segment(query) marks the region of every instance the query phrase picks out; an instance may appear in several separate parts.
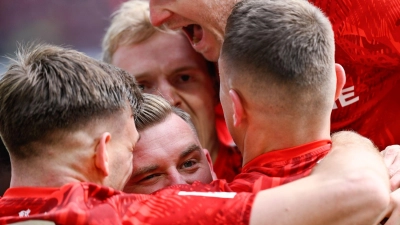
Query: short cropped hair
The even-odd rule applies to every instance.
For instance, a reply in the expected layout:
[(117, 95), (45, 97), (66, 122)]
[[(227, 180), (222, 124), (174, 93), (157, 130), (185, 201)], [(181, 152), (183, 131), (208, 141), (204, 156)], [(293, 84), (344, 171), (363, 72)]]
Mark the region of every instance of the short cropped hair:
[(184, 120), (190, 127), (197, 136), (197, 132), (193, 123), (191, 120), (190, 115), (179, 108), (172, 106), (167, 100), (162, 97), (156, 95), (143, 93), (144, 102), (140, 111), (137, 116), (137, 120), (135, 122), (136, 127), (139, 132), (145, 130), (150, 127), (159, 124), (165, 120), (168, 116), (174, 113)]
[[(316, 7), (305, 0), (243, 0), (235, 5), (232, 12), (227, 21), (224, 43), (222, 48), (221, 57), (228, 70), (237, 75), (233, 78), (241, 83), (248, 84), (253, 93), (262, 93), (265, 88), (260, 88), (260, 85), (272, 84), (287, 88), (292, 96), (301, 97), (298, 93), (308, 92), (307, 96), (312, 96), (315, 101), (325, 99), (324, 90), (332, 79), (332, 74), (334, 70), (334, 34), (329, 19)], [(243, 73), (252, 74), (242, 76)], [(314, 96), (315, 92), (321, 96)]]
[(8, 69), (2, 76), (0, 80), (0, 134), (11, 155), (23, 159), (38, 154), (26, 147), (29, 143), (45, 140), (46, 136), (56, 131), (72, 131), (95, 119), (106, 118), (116, 112), (131, 108), (135, 116), (140, 109), (143, 99), (139, 88), (134, 78), (124, 71), (111, 65), (97, 61), (77, 51), (50, 45), (39, 44), (24, 48), (20, 48)]
[(141, 42), (147, 39), (153, 35), (156, 31), (165, 32), (173, 32), (175, 31), (164, 29), (160, 29), (155, 27), (151, 24), (150, 17), (149, 2), (146, 1), (131, 0), (124, 2), (121, 6), (112, 16), (111, 24), (107, 30), (102, 42), (102, 60), (111, 64), (113, 55), (119, 46), (125, 46)]

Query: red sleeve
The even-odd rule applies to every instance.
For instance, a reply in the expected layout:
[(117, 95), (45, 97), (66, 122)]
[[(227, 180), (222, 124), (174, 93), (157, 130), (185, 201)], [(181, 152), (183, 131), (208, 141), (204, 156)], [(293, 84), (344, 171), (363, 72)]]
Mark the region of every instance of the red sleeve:
[(227, 186), (225, 181), (216, 181), (209, 185), (205, 185), (197, 182), (193, 185), (178, 185), (164, 189), (154, 193), (152, 197), (140, 202), (130, 205), (122, 220), (124, 224), (249, 224), (251, 210), (255, 195), (248, 193), (222, 192), (215, 192), (226, 190)]
[(138, 194), (126, 194), (107, 187), (86, 183), (80, 183), (70, 184), (53, 191), (53, 193), (45, 196), (36, 191), (35, 195), (42, 195), (36, 197), (25, 194), (0, 198), (0, 224), (6, 224), (28, 220), (43, 220), (52, 221), (56, 224), (178, 224), (248, 224), (255, 194), (245, 193), (238, 194), (233, 192), (214, 192), (225, 190), (226, 183), (218, 181), (209, 185), (196, 184), (192, 186), (188, 185), (180, 185), (170, 188), (161, 190), (152, 195)]
[[(254, 199), (254, 195), (247, 193), (237, 193), (233, 198), (221, 197), (221, 193), (191, 192), (184, 192), (168, 189), (160, 192), (148, 199), (139, 203), (132, 204), (123, 218), (122, 217), (123, 224), (249, 224), (250, 215), (252, 204)], [(198, 194), (208, 194), (208, 197), (200, 196), (194, 196)], [(182, 193), (189, 195), (181, 196)]]

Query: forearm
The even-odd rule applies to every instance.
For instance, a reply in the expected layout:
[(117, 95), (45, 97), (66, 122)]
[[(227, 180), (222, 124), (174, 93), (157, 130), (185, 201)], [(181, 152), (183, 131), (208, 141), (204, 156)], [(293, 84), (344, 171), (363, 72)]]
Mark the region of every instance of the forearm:
[[(378, 151), (374, 150), (372, 144), (361, 138), (349, 133), (338, 137), (333, 137), (333, 150), (314, 171), (310, 176), (283, 186), (260, 192), (256, 197), (251, 216), (250, 224), (305, 224), (309, 225), (316, 224), (376, 224), (385, 216), (390, 200), (390, 192), (387, 172)], [(351, 137), (351, 141), (346, 140)]]

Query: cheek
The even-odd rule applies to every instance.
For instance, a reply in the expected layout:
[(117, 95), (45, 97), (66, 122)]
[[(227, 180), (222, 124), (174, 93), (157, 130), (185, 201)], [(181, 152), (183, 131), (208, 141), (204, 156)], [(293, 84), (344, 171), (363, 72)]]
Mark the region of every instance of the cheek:
[(204, 165), (198, 170), (193, 174), (191, 176), (187, 181), (190, 185), (192, 183), (195, 181), (199, 181), (202, 183), (209, 183), (213, 180), (212, 177), (211, 172), (208, 165), (209, 164), (205, 165)]
[(141, 191), (140, 193), (149, 194), (150, 194), (156, 191), (168, 186), (169, 185), (164, 185), (163, 180), (162, 182), (161, 180), (156, 183), (151, 185), (145, 186), (140, 187)]
[(231, 103), (224, 98), (225, 96), (222, 95), (221, 98), (221, 105), (223, 109), (223, 113), (225, 118), (225, 120), (229, 120), (230, 119), (232, 114), (231, 110), (232, 106)]
[(150, 194), (155, 191), (158, 189), (156, 189), (151, 186), (140, 186), (132, 185), (134, 186), (126, 187), (127, 188), (123, 191), (130, 193), (143, 194)]
[(189, 108), (197, 114), (204, 114), (208, 116), (213, 115), (214, 113), (214, 107), (216, 106), (217, 102), (216, 98), (212, 96), (212, 93), (208, 90), (201, 90), (203, 91), (198, 90), (198, 92), (193, 94), (189, 95), (185, 98)]
[(125, 167), (125, 169), (128, 179), (131, 175), (133, 170), (133, 162), (132, 164), (133, 157), (132, 153), (129, 154), (124, 156), (121, 160), (125, 160), (122, 162), (126, 162), (124, 163)]
[(128, 173), (129, 177), (130, 177), (133, 171), (133, 166), (132, 159), (130, 159), (129, 162), (130, 162), (128, 167), (129, 169), (128, 168)]
[(132, 165), (133, 157), (133, 153), (130, 151), (126, 153), (123, 155), (122, 154), (123, 159), (121, 160), (123, 160), (127, 163), (125, 164)]
[(215, 86), (212, 81), (205, 78), (199, 78), (199, 82), (198, 80), (196, 84), (193, 84), (191, 88), (184, 91), (182, 94), (188, 103), (210, 107), (212, 108), (213, 107), (217, 104), (218, 100), (218, 94)]
[(143, 194), (150, 194), (158, 190), (168, 186), (168, 185), (165, 184), (165, 179), (158, 179), (157, 182), (149, 184), (145, 184), (131, 183), (124, 188), (124, 190), (125, 192)]

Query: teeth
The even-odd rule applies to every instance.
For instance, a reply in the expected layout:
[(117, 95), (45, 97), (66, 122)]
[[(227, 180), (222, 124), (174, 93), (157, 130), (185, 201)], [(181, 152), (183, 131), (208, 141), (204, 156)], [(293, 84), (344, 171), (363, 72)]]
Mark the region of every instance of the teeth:
[(200, 40), (196, 37), (194, 35), (192, 39), (194, 44), (197, 44)]

